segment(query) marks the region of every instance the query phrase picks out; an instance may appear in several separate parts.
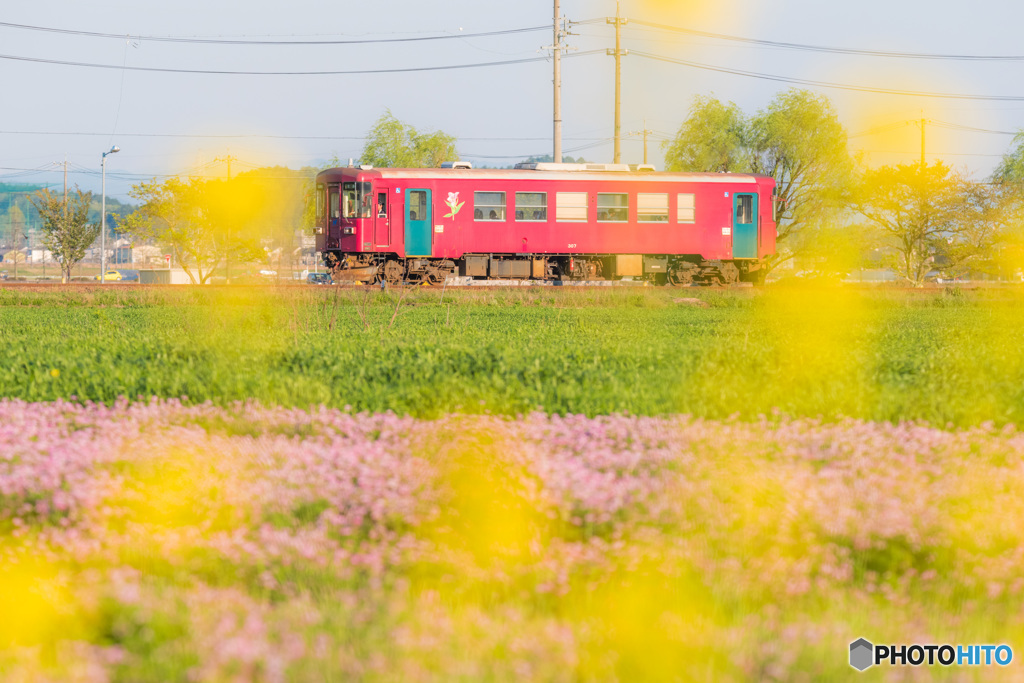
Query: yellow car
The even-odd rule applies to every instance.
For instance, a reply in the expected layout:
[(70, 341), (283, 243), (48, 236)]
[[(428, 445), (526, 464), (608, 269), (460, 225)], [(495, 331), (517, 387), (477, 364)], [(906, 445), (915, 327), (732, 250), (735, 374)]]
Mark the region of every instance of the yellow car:
[[(118, 281), (122, 280), (122, 276), (120, 272), (116, 270), (108, 270), (105, 275), (103, 279), (106, 281)], [(100, 275), (97, 275), (93, 278), (98, 281), (101, 279)]]

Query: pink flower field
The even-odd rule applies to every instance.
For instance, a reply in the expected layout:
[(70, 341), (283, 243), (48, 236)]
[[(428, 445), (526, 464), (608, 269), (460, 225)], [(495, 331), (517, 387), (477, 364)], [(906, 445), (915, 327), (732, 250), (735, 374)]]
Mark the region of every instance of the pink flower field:
[[(754, 422), (620, 416), (452, 416), (432, 421), (322, 409), (305, 411), (248, 404), (189, 406), (173, 400), (106, 405), (4, 401), (0, 406), (0, 673), (8, 681), (471, 681), (810, 680), (848, 675), (847, 644), (861, 635), (877, 642), (1009, 642), (1024, 629), (1024, 438), (1012, 427), (949, 431), (912, 423), (827, 422), (771, 416)], [(1015, 676), (1016, 664), (1004, 670), (947, 670), (952, 677)]]

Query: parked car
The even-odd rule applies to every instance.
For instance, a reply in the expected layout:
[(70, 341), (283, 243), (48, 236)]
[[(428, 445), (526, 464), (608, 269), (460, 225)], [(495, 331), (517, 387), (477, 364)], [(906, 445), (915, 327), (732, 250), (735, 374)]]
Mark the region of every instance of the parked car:
[(308, 284), (323, 285), (329, 285), (334, 283), (330, 273), (325, 272), (321, 273), (315, 272), (313, 273), (308, 273), (306, 280)]
[(138, 282), (140, 279), (140, 274), (138, 270), (128, 269), (120, 269), (116, 272), (120, 272), (122, 282), (123, 281), (129, 281)]
[[(108, 270), (102, 279), (106, 281), (119, 281), (123, 279), (120, 272), (116, 270)], [(100, 275), (96, 275), (93, 279), (98, 281), (101, 280)]]

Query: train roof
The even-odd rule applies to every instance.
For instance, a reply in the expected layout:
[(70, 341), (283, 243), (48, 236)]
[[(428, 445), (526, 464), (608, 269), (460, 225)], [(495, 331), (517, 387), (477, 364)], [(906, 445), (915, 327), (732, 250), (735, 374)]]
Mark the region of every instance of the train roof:
[(379, 178), (408, 180), (425, 179), (497, 180), (564, 180), (650, 182), (754, 183), (771, 176), (753, 174), (713, 173), (689, 173), (638, 171), (613, 171), (513, 169), (413, 168), (377, 168), (365, 166), (353, 166), (327, 169), (318, 173), (318, 179), (322, 177), (328, 179), (357, 174)]

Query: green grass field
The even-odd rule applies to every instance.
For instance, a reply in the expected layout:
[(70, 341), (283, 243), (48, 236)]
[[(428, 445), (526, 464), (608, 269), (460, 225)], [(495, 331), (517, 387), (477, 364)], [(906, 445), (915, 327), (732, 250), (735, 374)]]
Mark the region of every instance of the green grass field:
[(3, 681), (316, 681), (845, 681), (849, 643), (862, 636), (876, 643), (1010, 644), (1018, 651), (1011, 667), (876, 668), (865, 679), (1017, 680), (1024, 625), (1024, 462), (1021, 291), (1009, 288), (966, 290), (828, 289), (437, 289), (49, 287), (0, 287), (0, 398), (0, 421), (0, 672)]
[[(539, 409), (556, 413), (692, 414), (706, 417), (753, 416), (779, 411), (792, 416), (855, 417), (876, 420), (922, 419), (940, 426), (1016, 422), (1024, 409), (1022, 294), (1014, 290), (733, 290), (449, 290), (417, 288), (402, 296), (399, 292), (291, 288), (276, 290), (100, 288), (68, 289), (0, 289), (0, 395), (36, 401), (70, 397), (111, 403), (119, 397), (187, 397), (192, 402), (255, 399), (268, 404), (329, 406), (430, 417), (449, 412), (514, 414)], [(678, 301), (683, 297), (698, 297), (706, 309)]]

